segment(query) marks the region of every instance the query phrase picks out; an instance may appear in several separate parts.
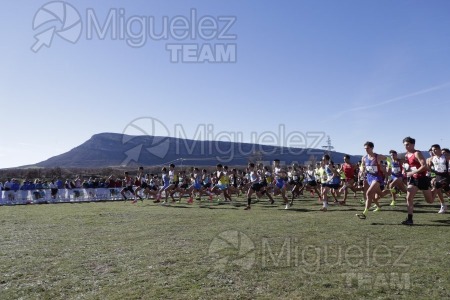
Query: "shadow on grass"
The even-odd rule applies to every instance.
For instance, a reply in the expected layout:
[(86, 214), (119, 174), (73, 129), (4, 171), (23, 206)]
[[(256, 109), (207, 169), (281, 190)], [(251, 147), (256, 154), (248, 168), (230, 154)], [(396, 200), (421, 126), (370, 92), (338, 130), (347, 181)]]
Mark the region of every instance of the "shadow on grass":
[(135, 207), (141, 207), (149, 208), (153, 207), (170, 208), (195, 208), (195, 206), (190, 205), (176, 204), (164, 205), (160, 204), (156, 204), (152, 203), (153, 204), (148, 203), (148, 204), (135, 205)]
[(446, 226), (450, 226), (450, 220), (433, 220), (432, 222), (444, 224)]
[(234, 206), (226, 207), (210, 206), (200, 206), (200, 208), (214, 209), (215, 211), (215, 209), (226, 210), (238, 210), (239, 208)]
[[(339, 206), (331, 206), (331, 204), (328, 208), (327, 212), (360, 212), (364, 210), (364, 207), (357, 207)], [(318, 211), (321, 208), (317, 208)], [(313, 210), (311, 211), (315, 211), (317, 210)]]
[(373, 223), (369, 224), (372, 225), (376, 226), (378, 225), (385, 226), (393, 226), (412, 227), (437, 227), (450, 226), (450, 219), (449, 221), (443, 220), (438, 220), (436, 221), (431, 221), (434, 222), (444, 223), (442, 224), (425, 224), (415, 223), (414, 225), (410, 226), (401, 224), (400, 222), (398, 223), (393, 224), (385, 223)]
[[(292, 208), (292, 207), (289, 209), (285, 211), (300, 212), (312, 212), (315, 210), (311, 210), (299, 208)], [(286, 210), (284, 209), (278, 209), (281, 210)]]
[(185, 208), (189, 209), (194, 208), (193, 206), (177, 205), (169, 205), (165, 207), (170, 208)]
[[(418, 210), (414, 209), (414, 214), (437, 214), (437, 211), (432, 211)], [(407, 210), (406, 208), (404, 209), (384, 210), (386, 211), (400, 213), (407, 214)]]
[(430, 208), (434, 206), (439, 207), (436, 205), (440, 205), (439, 202), (434, 201), (436, 202), (432, 203), (414, 203), (414, 207), (417, 208), (415, 207), (422, 208)]
[(297, 207), (292, 207), (292, 205), (289, 209), (285, 209), (284, 206), (278, 205), (266, 205), (264, 206), (259, 206), (259, 208), (265, 210), (269, 210), (288, 211), (292, 211), (309, 212), (313, 212), (317, 210), (308, 209)]
[(234, 205), (226, 203), (228, 204), (227, 205), (221, 204), (214, 203), (216, 204), (201, 204), (197, 207), (199, 208), (214, 209), (226, 209), (224, 210), (230, 209), (234, 210), (239, 209), (240, 206), (244, 207), (244, 205)]
[(287, 210), (281, 207), (276, 210), (281, 211), (288, 211), (303, 212), (307, 212), (314, 213), (316, 212), (324, 214), (334, 213), (341, 212), (346, 212), (343, 210), (338, 210), (327, 208), (329, 209), (325, 212), (323, 212), (319, 209), (321, 208), (313, 209), (299, 208), (295, 208), (291, 207)]

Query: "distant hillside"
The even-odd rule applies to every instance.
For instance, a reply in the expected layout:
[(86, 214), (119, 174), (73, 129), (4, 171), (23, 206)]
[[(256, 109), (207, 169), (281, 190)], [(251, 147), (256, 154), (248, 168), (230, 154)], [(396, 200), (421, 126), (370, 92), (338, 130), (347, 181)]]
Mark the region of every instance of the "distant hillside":
[[(166, 164), (173, 161), (178, 164), (205, 166), (220, 163), (231, 165), (245, 165), (250, 161), (271, 161), (276, 158), (287, 163), (296, 162), (303, 163), (314, 159), (320, 160), (325, 151), (320, 149), (305, 149), (270, 146), (254, 144), (213, 141), (198, 141), (166, 137), (146, 136), (134, 136), (112, 133), (101, 133), (93, 136), (87, 141), (79, 146), (67, 152), (38, 163), (33, 166), (40, 167), (93, 168), (136, 165), (151, 166)], [(341, 163), (344, 153), (336, 152), (330, 152), (336, 163)], [(353, 156), (351, 161), (356, 162), (362, 156)]]

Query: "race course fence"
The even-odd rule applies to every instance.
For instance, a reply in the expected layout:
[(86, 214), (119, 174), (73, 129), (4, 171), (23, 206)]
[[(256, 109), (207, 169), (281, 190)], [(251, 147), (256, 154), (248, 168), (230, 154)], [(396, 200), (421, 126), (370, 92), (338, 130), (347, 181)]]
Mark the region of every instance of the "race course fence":
[[(0, 192), (0, 205), (16, 205), (33, 204), (56, 203), (92, 202), (93, 201), (111, 201), (124, 200), (121, 194), (121, 188), (75, 188), (73, 189), (59, 189), (55, 190), (47, 189), (21, 190), (13, 191), (15, 190), (4, 190)], [(128, 199), (134, 196), (128, 192), (125, 194)], [(144, 197), (142, 190), (138, 192), (139, 196)]]

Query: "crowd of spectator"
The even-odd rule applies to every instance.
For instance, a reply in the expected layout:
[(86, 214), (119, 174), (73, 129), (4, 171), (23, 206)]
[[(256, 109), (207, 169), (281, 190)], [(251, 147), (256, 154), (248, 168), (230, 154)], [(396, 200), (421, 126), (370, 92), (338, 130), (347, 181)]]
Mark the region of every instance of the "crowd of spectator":
[(107, 200), (117, 200), (123, 185), (123, 181), (119, 178), (115, 179), (111, 176), (110, 178), (84, 178), (77, 176), (73, 179), (68, 179), (56, 178), (48, 180), (42, 179), (37, 179), (33, 180), (27, 179), (8, 178), (3, 182), (0, 181), (0, 205), (28, 204), (39, 203), (71, 202), (78, 201)]

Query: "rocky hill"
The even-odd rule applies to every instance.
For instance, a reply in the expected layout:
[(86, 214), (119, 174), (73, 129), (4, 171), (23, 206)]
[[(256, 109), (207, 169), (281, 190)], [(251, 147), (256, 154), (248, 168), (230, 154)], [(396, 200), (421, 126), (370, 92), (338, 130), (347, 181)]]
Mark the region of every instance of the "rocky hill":
[[(245, 165), (250, 161), (271, 161), (276, 158), (286, 163), (297, 162), (301, 163), (318, 160), (323, 156), (325, 150), (317, 149), (306, 149), (270, 146), (265, 145), (219, 141), (203, 141), (153, 136), (134, 136), (112, 133), (101, 133), (93, 136), (87, 141), (67, 152), (38, 163), (33, 166), (40, 167), (90, 168), (139, 165), (147, 166), (164, 165), (173, 162), (177, 164), (204, 166), (220, 163), (230, 165)], [(336, 152), (330, 152), (336, 163), (341, 163), (344, 153)], [(360, 156), (352, 156), (352, 161), (355, 162), (360, 159)]]

